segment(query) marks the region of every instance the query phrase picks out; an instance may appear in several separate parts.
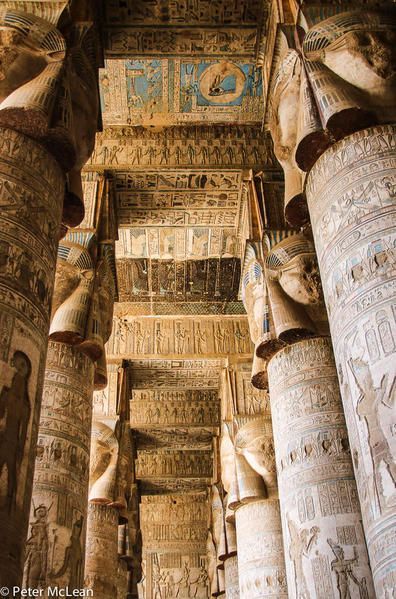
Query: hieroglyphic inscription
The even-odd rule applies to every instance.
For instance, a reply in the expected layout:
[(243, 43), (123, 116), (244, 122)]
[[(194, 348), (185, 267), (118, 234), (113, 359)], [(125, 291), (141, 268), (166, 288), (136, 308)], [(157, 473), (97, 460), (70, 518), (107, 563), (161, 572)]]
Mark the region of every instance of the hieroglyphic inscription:
[[(87, 516), (87, 498), (88, 488), (93, 376), (93, 364), (90, 358), (72, 346), (62, 343), (50, 342), (47, 357), (38, 443), (36, 450), (36, 458), (31, 516), (31, 528), (24, 571), (24, 584), (29, 587), (45, 589), (49, 583), (77, 588), (83, 582), (83, 542)], [(47, 533), (36, 540), (35, 533), (38, 521), (46, 525)], [(40, 574), (37, 580), (37, 562), (41, 565)]]
[(190, 354), (200, 356), (240, 354), (247, 354), (251, 352), (251, 346), (246, 317), (235, 318), (231, 317), (224, 317), (220, 319), (208, 317), (205, 321), (198, 321), (192, 318), (174, 318), (170, 317), (165, 319), (143, 318), (122, 318), (116, 317), (114, 322), (112, 335), (107, 346), (108, 355), (127, 356), (161, 356), (173, 355), (181, 357)]
[(0, 580), (7, 585), (20, 584), (22, 570), (22, 546), (27, 532), (38, 420), (44, 374), (45, 358), (56, 259), (57, 237), (61, 216), (64, 179), (58, 164), (45, 149), (26, 136), (7, 129), (2, 129), (0, 147), (0, 220), (1, 228), (0, 251), (0, 332), (1, 342), (0, 365), (0, 522), (3, 533), (0, 554)]
[(146, 572), (146, 593), (151, 593), (152, 597), (171, 596), (186, 598), (191, 596), (203, 599), (208, 598), (207, 589), (208, 577), (206, 571), (206, 541), (208, 514), (208, 505), (206, 493), (190, 493), (186, 494), (152, 496), (143, 496), (141, 500), (140, 511)]
[(131, 412), (131, 427), (136, 428), (145, 428), (172, 427), (176, 426), (187, 427), (217, 426), (219, 422), (219, 408), (217, 394), (212, 391), (176, 391), (172, 390), (156, 391), (137, 391), (132, 391)]
[[(332, 147), (318, 160), (308, 178), (307, 194), (330, 322), (346, 417), (368, 546), (371, 552), (371, 538), (377, 549), (381, 544), (381, 535), (387, 536), (391, 529), (396, 499), (395, 486), (396, 475), (395, 466), (396, 448), (395, 423), (396, 339), (395, 316), (395, 236), (394, 225), (396, 200), (394, 170), (396, 166), (396, 141), (395, 128), (389, 125), (373, 128), (353, 134)], [(377, 593), (382, 594), (386, 586), (393, 583), (391, 570), (380, 564), (391, 563), (396, 565), (396, 544), (384, 543), (382, 552), (370, 553)]]
[(162, 477), (166, 478), (185, 477), (210, 477), (212, 474), (212, 453), (201, 451), (177, 451), (172, 450), (150, 451), (138, 451), (138, 455), (136, 463), (136, 477), (141, 478)]
[(241, 506), (235, 512), (238, 544), (238, 563), (240, 586), (240, 599), (259, 599), (272, 596), (287, 597), (287, 591), (285, 567), (283, 552), (282, 534), (278, 500), (261, 500)]
[[(320, 588), (321, 597), (338, 597), (340, 590), (340, 571), (345, 571), (345, 583), (351, 596), (362, 597), (373, 593), (371, 576), (366, 548), (363, 537), (349, 444), (338, 386), (337, 375), (330, 338), (318, 338), (301, 341), (279, 351), (268, 362), (268, 375), (273, 421), (280, 498), (285, 545), (290, 558), (286, 563), (288, 585), (294, 596), (315, 595)], [(356, 545), (343, 547), (340, 542), (345, 539), (339, 532), (339, 526), (353, 527)]]

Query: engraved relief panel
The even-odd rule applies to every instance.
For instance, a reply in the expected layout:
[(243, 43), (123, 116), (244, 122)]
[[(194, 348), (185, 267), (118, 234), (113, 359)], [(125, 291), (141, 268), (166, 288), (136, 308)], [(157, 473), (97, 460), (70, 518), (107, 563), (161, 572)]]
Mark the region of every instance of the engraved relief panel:
[(206, 541), (208, 522), (208, 505), (206, 493), (192, 494), (163, 495), (159, 496), (142, 496), (140, 508), (140, 516), (143, 538), (145, 574), (143, 584), (145, 588), (145, 597), (178, 597), (186, 599), (192, 596), (203, 599), (208, 598), (208, 576), (206, 570)]
[(250, 354), (252, 350), (246, 317), (235, 318), (227, 316), (220, 318), (208, 317), (199, 321), (194, 318), (187, 317), (183, 318), (172, 317), (164, 318), (147, 318), (115, 317), (112, 334), (107, 345), (107, 352), (109, 356), (124, 356), (129, 358), (143, 356), (194, 356), (211, 356), (237, 354), (241, 355)]

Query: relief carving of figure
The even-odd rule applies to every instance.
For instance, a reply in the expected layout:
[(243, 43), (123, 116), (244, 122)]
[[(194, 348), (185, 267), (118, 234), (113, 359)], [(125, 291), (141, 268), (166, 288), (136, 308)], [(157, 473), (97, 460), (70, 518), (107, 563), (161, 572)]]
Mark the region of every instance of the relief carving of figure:
[(31, 406), (28, 389), (32, 366), (29, 357), (23, 352), (18, 350), (13, 353), (11, 364), (15, 369), (10, 387), (4, 386), (0, 394), (0, 478), (5, 466), (7, 470), (7, 481), (6, 504), (1, 509), (7, 508), (9, 512), (15, 507), (17, 497), (19, 472), (23, 458), (31, 413)]
[(36, 518), (30, 525), (30, 535), (26, 542), (26, 547), (24, 571), (23, 584), (25, 588), (40, 589), (44, 589), (47, 583), (49, 539), (48, 536), (48, 515), (49, 509), (44, 505), (40, 505), (34, 509), (34, 517)]
[(64, 560), (62, 565), (58, 572), (52, 572), (48, 575), (50, 579), (58, 579), (67, 573), (67, 585), (70, 591), (81, 589), (83, 573), (82, 567), (83, 565), (83, 551), (81, 541), (81, 536), (83, 528), (83, 516), (81, 516), (74, 521), (69, 544), (65, 550)]
[(318, 334), (323, 335), (328, 334), (328, 325), (322, 295), (322, 291), (318, 266), (313, 242), (304, 234), (294, 231), (277, 231), (273, 230), (267, 232), (264, 239), (265, 249), (265, 275), (269, 304), (269, 320), (270, 330), (266, 338), (256, 350), (256, 354), (262, 358), (266, 358), (275, 349), (283, 344)]
[(94, 421), (92, 426), (91, 449), (90, 482), (89, 501), (97, 503), (113, 503), (115, 499), (119, 443), (116, 436), (111, 428), (103, 423), (98, 421)]
[(358, 565), (358, 557), (355, 546), (354, 549), (354, 557), (350, 559), (345, 559), (344, 551), (342, 547), (330, 538), (327, 541), (331, 548), (336, 558), (331, 562), (331, 570), (335, 572), (338, 590), (340, 599), (351, 599), (350, 586), (350, 581), (353, 581), (359, 590), (359, 595), (360, 599), (368, 599), (369, 597), (365, 578), (363, 578), (359, 581), (356, 577), (353, 571), (353, 565)]
[(304, 572), (303, 561), (304, 556), (308, 557), (312, 547), (316, 544), (318, 535), (320, 531), (318, 527), (314, 526), (310, 530), (306, 529), (300, 530), (298, 526), (288, 516), (288, 526), (290, 537), (289, 552), (290, 558), (293, 562), (295, 574), (296, 594), (296, 599), (310, 599), (310, 595)]
[(394, 404), (395, 398), (394, 380), (390, 386), (387, 380), (392, 376), (391, 372), (383, 375), (380, 384), (380, 388), (375, 386), (369, 365), (363, 358), (355, 358), (348, 361), (349, 368), (358, 391), (356, 410), (360, 419), (365, 421), (367, 427), (368, 441), (373, 464), (374, 478), (374, 484), (376, 491), (376, 495), (380, 505), (380, 509), (384, 509), (383, 500), (386, 495), (381, 474), (381, 465), (384, 464), (392, 481), (394, 487), (396, 484), (396, 463), (390, 447), (389, 442), (380, 419), (379, 411), (381, 403), (389, 401)]

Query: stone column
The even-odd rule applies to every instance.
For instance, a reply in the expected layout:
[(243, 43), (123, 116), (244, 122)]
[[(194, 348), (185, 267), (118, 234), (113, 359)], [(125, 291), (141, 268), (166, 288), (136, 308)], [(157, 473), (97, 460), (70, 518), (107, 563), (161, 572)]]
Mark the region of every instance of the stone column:
[(87, 537), (86, 550), (85, 578), (84, 585), (93, 591), (95, 599), (117, 599), (118, 577), (118, 527), (119, 513), (118, 509), (110, 505), (100, 504), (89, 502), (88, 511)]
[(34, 479), (30, 529), (26, 546), (23, 586), (27, 588), (44, 589), (48, 586), (68, 587), (73, 590), (82, 588), (88, 493), (90, 435), (91, 429), (94, 362), (77, 348), (64, 343), (50, 342), (47, 358)]
[[(396, 524), (396, 415), (395, 402), (396, 358), (396, 330), (394, 300), (395, 261), (394, 250), (396, 139), (395, 131), (396, 109), (394, 101), (396, 90), (393, 50), (396, 38), (395, 10), (389, 7), (384, 12), (354, 11), (338, 14), (307, 28), (297, 52), (291, 48), (286, 56), (282, 56), (270, 102), (272, 108), (271, 129), (280, 154), (284, 145), (290, 150), (298, 168), (306, 172), (305, 188), (329, 320), (365, 530), (377, 596), (387, 597), (396, 584), (396, 538), (394, 532)], [(287, 102), (290, 89), (300, 90), (300, 102)], [(285, 212), (290, 221), (300, 225), (307, 216), (301, 209), (295, 219)], [(292, 56), (294, 63), (292, 70), (287, 68)]]
[[(126, 564), (122, 567), (119, 557), (119, 533), (120, 511), (127, 509), (127, 498), (125, 494), (129, 493), (132, 452), (129, 442), (129, 426), (128, 422), (123, 423), (115, 417), (105, 422), (96, 419), (96, 414), (92, 429), (91, 447), (89, 504), (88, 512), (87, 535), (84, 586), (93, 591), (95, 597), (99, 599), (115, 599), (123, 587), (127, 589), (127, 581)], [(125, 546), (125, 553), (129, 553), (129, 548)], [(128, 539), (124, 538), (125, 544)], [(118, 402), (122, 409), (122, 404)]]
[(55, 271), (56, 253), (64, 193), (64, 175), (52, 155), (36, 142), (22, 134), (5, 128), (0, 130), (0, 330), (1, 337), (0, 378), (0, 525), (3, 540), (0, 544), (0, 586), (11, 586), (20, 584), (22, 573), (22, 549), (27, 532), (39, 414), (43, 382), (51, 303)]
[[(92, 410), (92, 395), (95, 382), (95, 361), (103, 355), (103, 344), (110, 334), (109, 326), (112, 316), (112, 283), (102, 255), (102, 247), (95, 242), (94, 233), (81, 231), (67, 234), (59, 248), (59, 253), (50, 337), (58, 340), (50, 342), (46, 365), (43, 395), (43, 406), (40, 419), (31, 509), (30, 533), (27, 540), (23, 583), (26, 588), (45, 589), (49, 586), (76, 590), (83, 588), (85, 534), (87, 518)], [(97, 260), (92, 257), (99, 253)]]
[(396, 128), (390, 124), (354, 133), (327, 150), (315, 164), (308, 176), (307, 194), (330, 322), (335, 354), (364, 522), (367, 542), (378, 596), (383, 598), (396, 583), (396, 331), (395, 289), (396, 285), (395, 250), (396, 184)]
[(238, 559), (237, 554), (226, 559), (224, 563), (225, 579), (225, 593), (226, 599), (240, 599), (239, 584)]
[(236, 455), (236, 466), (240, 503), (235, 510), (240, 586), (240, 599), (268, 597), (287, 597), (287, 591), (280, 515), (271, 418), (268, 413), (254, 416), (236, 416), (238, 430), (234, 439)]
[(289, 597), (326, 597), (335, 599), (339, 597), (373, 597), (374, 593), (365, 543), (348, 439), (330, 340), (324, 336), (300, 341), (277, 352), (269, 361), (268, 374), (273, 421), (285, 553), (290, 559), (286, 559)]
[(288, 597), (287, 591), (283, 553), (282, 532), (278, 500), (258, 499), (246, 504), (241, 504), (235, 511), (238, 554), (238, 562), (240, 593), (241, 599), (260, 599), (266, 597)]

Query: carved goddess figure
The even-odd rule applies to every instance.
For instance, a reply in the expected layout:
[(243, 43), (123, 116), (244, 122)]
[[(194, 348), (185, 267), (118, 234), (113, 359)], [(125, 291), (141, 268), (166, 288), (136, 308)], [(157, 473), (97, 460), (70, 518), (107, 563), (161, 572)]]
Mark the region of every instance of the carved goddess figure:
[(4, 386), (0, 394), (0, 424), (3, 419), (0, 431), (0, 478), (6, 465), (7, 471), (7, 507), (9, 512), (15, 506), (17, 497), (19, 472), (23, 458), (31, 411), (28, 386), (32, 368), (30, 360), (24, 352), (18, 350), (14, 352), (11, 365), (16, 369), (10, 387)]

